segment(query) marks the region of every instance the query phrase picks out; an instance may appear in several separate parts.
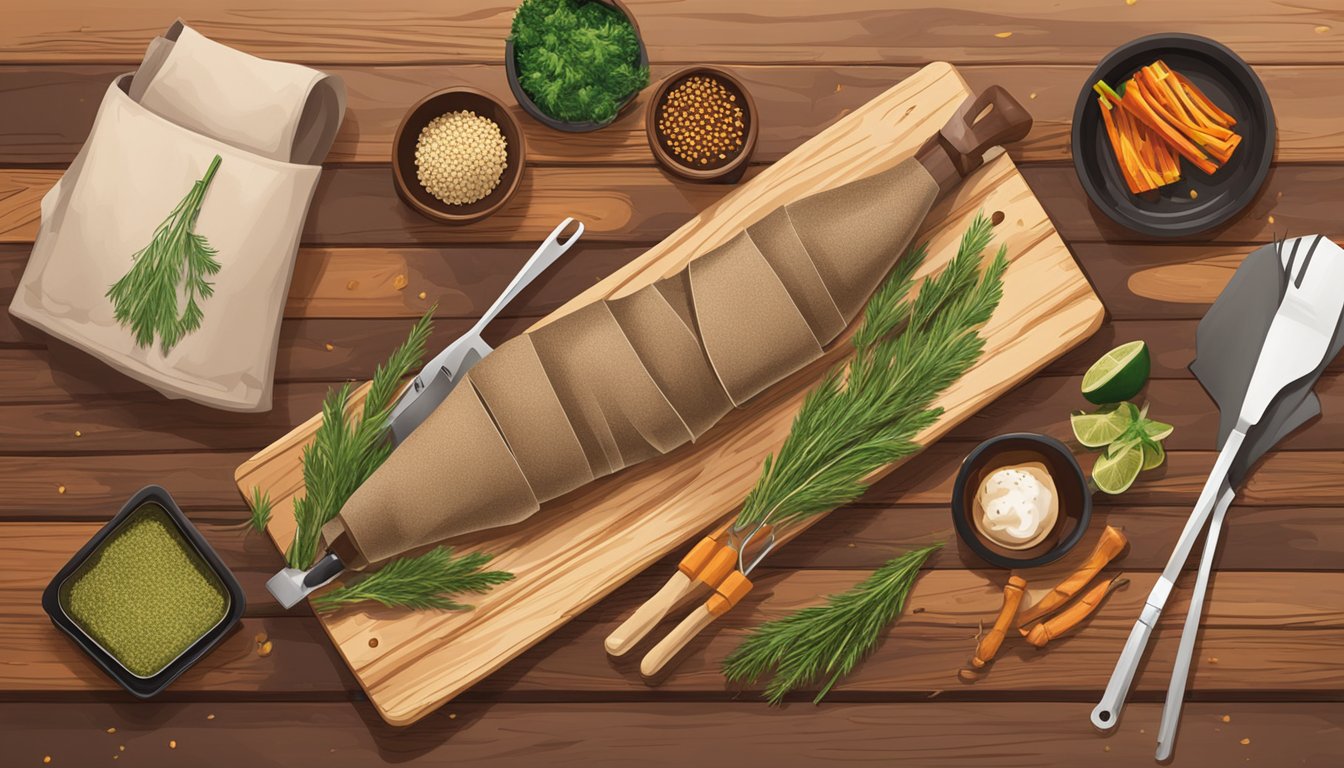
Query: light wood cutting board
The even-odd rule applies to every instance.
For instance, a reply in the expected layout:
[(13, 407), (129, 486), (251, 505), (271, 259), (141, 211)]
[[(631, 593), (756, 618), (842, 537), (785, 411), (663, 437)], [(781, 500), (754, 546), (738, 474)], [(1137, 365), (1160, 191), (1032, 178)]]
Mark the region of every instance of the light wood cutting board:
[[(322, 624), (381, 715), (391, 724), (410, 725), (502, 666), (655, 561), (732, 512), (753, 483), (763, 458), (782, 442), (805, 391), (846, 354), (848, 345), (839, 341), (819, 360), (730, 414), (697, 443), (605, 478), (548, 505), (522, 525), (475, 534), (450, 542), (461, 551), (485, 551), (498, 555), (492, 566), (515, 573), (516, 579), (474, 600), (474, 611), (456, 613), (354, 608), (321, 617)], [(924, 273), (941, 268), (954, 254), (957, 240), (979, 210), (995, 217), (997, 242), (1006, 242), (1011, 260), (1001, 305), (983, 332), (987, 341), (982, 361), (938, 400), (946, 415), (919, 439), (925, 446), (1097, 330), (1105, 311), (1011, 159), (1001, 153), (932, 210), (920, 239), (931, 242)], [(939, 62), (926, 67), (842, 119), (695, 217), (659, 244), (538, 323), (542, 325), (584, 304), (629, 292), (674, 272), (783, 203), (889, 168), (910, 155), (951, 116), (970, 91), (953, 66)], [(268, 532), (282, 552), (293, 538), (292, 498), (302, 490), (300, 452), (319, 423), (316, 416), (238, 467), (235, 481), (246, 496), (255, 485), (269, 492), (276, 508)]]

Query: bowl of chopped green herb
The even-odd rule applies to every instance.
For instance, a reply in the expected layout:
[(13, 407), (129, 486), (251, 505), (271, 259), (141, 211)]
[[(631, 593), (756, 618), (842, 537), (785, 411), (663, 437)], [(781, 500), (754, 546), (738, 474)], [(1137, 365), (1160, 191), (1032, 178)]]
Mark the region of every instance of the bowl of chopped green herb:
[(215, 646), (240, 622), (245, 606), (244, 593), (235, 578), (164, 488), (149, 485), (133, 496), (112, 519), (57, 573), (43, 593), (42, 605), (55, 625), (69, 635), (93, 660), (126, 689), (141, 699), (156, 695)]
[(649, 82), (649, 59), (633, 16), (621, 0), (523, 0), (516, 11), (506, 43), (505, 57), (508, 82), (521, 108), (540, 123), (565, 132), (588, 132), (610, 125)]

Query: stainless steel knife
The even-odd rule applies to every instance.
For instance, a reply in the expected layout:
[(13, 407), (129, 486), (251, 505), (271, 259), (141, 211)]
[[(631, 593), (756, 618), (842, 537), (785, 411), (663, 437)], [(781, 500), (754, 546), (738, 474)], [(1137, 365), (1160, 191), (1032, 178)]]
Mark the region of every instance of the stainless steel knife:
[[(569, 217), (553, 230), (503, 292), (470, 330), (448, 346), (430, 361), (407, 388), (388, 417), (393, 445), (400, 445), (450, 393), (468, 370), (494, 349), (481, 338), (481, 333), (503, 308), (562, 255), (577, 241), (584, 231), (584, 225)], [(576, 223), (578, 228), (562, 241), (561, 236), (570, 225)]]

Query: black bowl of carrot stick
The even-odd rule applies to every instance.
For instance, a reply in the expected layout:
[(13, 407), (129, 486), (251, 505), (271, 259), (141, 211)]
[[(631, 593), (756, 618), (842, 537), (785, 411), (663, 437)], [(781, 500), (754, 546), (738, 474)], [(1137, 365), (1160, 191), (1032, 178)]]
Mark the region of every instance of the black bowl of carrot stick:
[(1097, 66), (1084, 85), (1075, 108), (1072, 129), (1072, 156), (1080, 181), (1092, 202), (1111, 219), (1131, 231), (1162, 238), (1191, 237), (1222, 226), (1252, 203), (1268, 175), (1276, 139), (1276, 125), (1271, 103), (1261, 82), (1250, 66), (1225, 46), (1204, 37), (1173, 33), (1143, 37), (1113, 51)]

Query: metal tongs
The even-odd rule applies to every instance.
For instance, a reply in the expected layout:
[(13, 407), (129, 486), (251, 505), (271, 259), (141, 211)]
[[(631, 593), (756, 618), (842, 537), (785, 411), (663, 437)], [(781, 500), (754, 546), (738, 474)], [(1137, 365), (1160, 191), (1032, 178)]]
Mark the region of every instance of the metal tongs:
[[(472, 328), (437, 354), (402, 392), (388, 419), (390, 438), (394, 446), (400, 445), (448, 396), (471, 368), (494, 350), (480, 335), (486, 326), (515, 298), (574, 244), (584, 232), (584, 225), (567, 217), (550, 233), (500, 295)], [(345, 570), (346, 564), (337, 552), (329, 551), (308, 569), (284, 568), (267, 581), (267, 588), (285, 609), (291, 608), (312, 592), (328, 583)], [(575, 230), (561, 241), (562, 235), (575, 223)]]
[[(1235, 495), (1233, 490), (1251, 464), (1281, 438), (1316, 414), (1314, 397), (1308, 404), (1312, 384), (1326, 364), (1339, 350), (1338, 329), (1344, 306), (1344, 293), (1337, 289), (1344, 277), (1344, 250), (1320, 235), (1275, 244), (1275, 264), (1282, 267), (1282, 297), (1271, 319), (1263, 342), (1243, 390), (1218, 392), (1202, 374), (1201, 379), (1222, 406), (1234, 408), (1238, 418), (1229, 428), (1213, 469), (1167, 563), (1130, 634), (1101, 700), (1090, 717), (1096, 727), (1107, 730), (1115, 726), (1148, 640), (1169, 595), (1204, 526), (1212, 519), (1171, 679), (1158, 737), (1157, 760), (1170, 758), (1202, 608), (1223, 519)], [(1239, 334), (1238, 344), (1255, 343), (1254, 335)]]
[(737, 521), (704, 538), (689, 551), (665, 585), (606, 638), (605, 647), (610, 655), (621, 656), (628, 652), (668, 615), (697, 594), (712, 589), (707, 601), (693, 610), (642, 658), (640, 669), (644, 676), (653, 677), (693, 639), (715, 620), (740, 602), (754, 587), (748, 576), (782, 540), (767, 520), (752, 523)]

